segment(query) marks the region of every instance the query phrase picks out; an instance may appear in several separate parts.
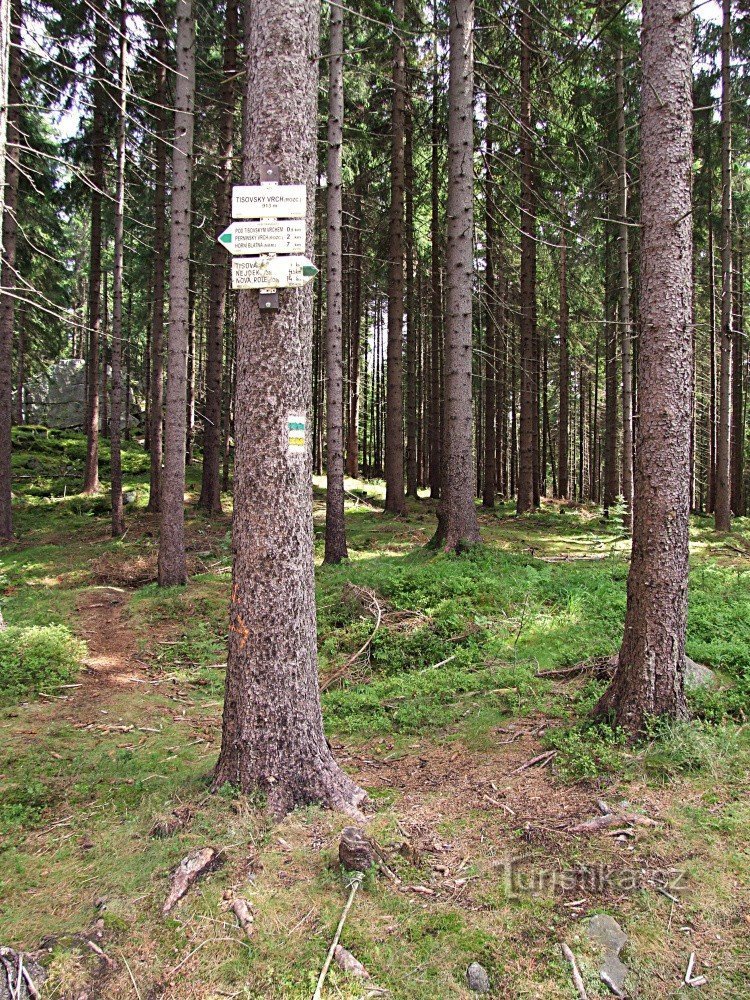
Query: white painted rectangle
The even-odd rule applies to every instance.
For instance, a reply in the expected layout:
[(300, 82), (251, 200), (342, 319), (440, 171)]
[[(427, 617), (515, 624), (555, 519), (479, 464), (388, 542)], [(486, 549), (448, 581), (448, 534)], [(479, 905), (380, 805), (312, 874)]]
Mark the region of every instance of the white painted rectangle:
[(283, 185), (277, 184), (265, 184), (267, 185), (234, 186), (232, 190), (232, 216), (236, 219), (259, 219), (263, 218), (298, 219), (306, 217), (306, 186), (302, 184)]

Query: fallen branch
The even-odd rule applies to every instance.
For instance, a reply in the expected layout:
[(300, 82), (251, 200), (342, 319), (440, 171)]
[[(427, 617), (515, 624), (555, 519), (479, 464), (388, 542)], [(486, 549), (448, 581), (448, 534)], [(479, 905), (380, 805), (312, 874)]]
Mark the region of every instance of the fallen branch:
[(589, 1000), (578, 965), (575, 957), (572, 951), (564, 941), (561, 945), (561, 950), (564, 957), (571, 965), (573, 982), (581, 1000)]
[(550, 750), (536, 756), (526, 762), (509, 773), (514, 774), (522, 772), (538, 764), (545, 767), (557, 754), (558, 750)]
[(249, 939), (252, 936), (254, 919), (246, 900), (240, 897), (235, 897), (232, 902), (231, 907), (241, 927)]
[(351, 656), (347, 660), (337, 671), (321, 684), (321, 691), (327, 690), (331, 685), (344, 676), (359, 657), (367, 651), (381, 625), (383, 610), (375, 595), (372, 591), (366, 591), (376, 611), (376, 618), (375, 627), (365, 643)]
[(332, 942), (330, 947), (313, 996), (311, 1000), (321, 1000), (323, 987), (348, 914), (350, 910), (357, 892), (361, 885), (364, 878), (364, 873), (360, 872), (355, 872), (351, 884), (351, 888), (349, 897), (343, 911)]

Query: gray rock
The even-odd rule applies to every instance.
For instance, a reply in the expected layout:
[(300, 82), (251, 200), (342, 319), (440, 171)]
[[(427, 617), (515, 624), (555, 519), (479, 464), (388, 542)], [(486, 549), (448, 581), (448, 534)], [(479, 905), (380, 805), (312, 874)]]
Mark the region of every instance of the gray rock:
[(621, 997), (626, 996), (625, 985), (625, 979), (629, 969), (619, 958), (620, 953), (628, 941), (628, 936), (614, 919), (606, 914), (597, 914), (588, 921), (588, 933), (591, 940), (603, 949), (604, 955), (599, 972), (600, 979), (607, 985), (616, 996)]
[(467, 984), (469, 989), (476, 993), (483, 994), (488, 994), (490, 991), (490, 982), (488, 973), (480, 963), (476, 962), (472, 962), (468, 967), (466, 973)]
[[(29, 380), (25, 389), (26, 410), (24, 415), (26, 422), (61, 429), (79, 429), (84, 426), (86, 387), (85, 361), (78, 359), (65, 359), (51, 365), (46, 373)], [(140, 388), (133, 384), (131, 388), (131, 425), (138, 425), (142, 420), (141, 395)], [(100, 407), (103, 422), (104, 408)], [(125, 422), (123, 413), (122, 424), (124, 428)]]
[(698, 663), (686, 656), (685, 659), (685, 686), (687, 690), (695, 690), (704, 687), (712, 687), (717, 685), (718, 681), (715, 673), (709, 668), (704, 665)]

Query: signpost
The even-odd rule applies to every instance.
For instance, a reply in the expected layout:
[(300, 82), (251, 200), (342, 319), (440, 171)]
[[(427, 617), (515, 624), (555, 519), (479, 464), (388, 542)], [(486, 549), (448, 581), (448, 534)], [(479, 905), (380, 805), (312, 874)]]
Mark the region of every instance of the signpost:
[(242, 222), (234, 222), (218, 237), (218, 241), (233, 255), (252, 255), (286, 253), (298, 254), (306, 252), (306, 227), (304, 219), (294, 220), (279, 220), (273, 219)]
[(301, 255), (281, 256), (238, 258), (232, 259), (232, 289), (273, 289), (285, 287), (302, 287), (315, 277), (319, 269), (306, 257)]
[(305, 184), (280, 185), (276, 181), (277, 173), (274, 167), (265, 170), (269, 180), (259, 185), (234, 186), (232, 192), (232, 213), (234, 220), (218, 238), (232, 256), (232, 289), (260, 291), (259, 304), (262, 311), (279, 309), (278, 289), (286, 287), (297, 288), (304, 286), (318, 273), (316, 266), (305, 256), (307, 197)]
[(301, 184), (286, 185), (274, 184), (264, 184), (251, 186), (234, 186), (232, 193), (232, 216), (236, 219), (261, 219), (265, 218), (282, 219), (304, 219), (306, 215), (306, 186)]

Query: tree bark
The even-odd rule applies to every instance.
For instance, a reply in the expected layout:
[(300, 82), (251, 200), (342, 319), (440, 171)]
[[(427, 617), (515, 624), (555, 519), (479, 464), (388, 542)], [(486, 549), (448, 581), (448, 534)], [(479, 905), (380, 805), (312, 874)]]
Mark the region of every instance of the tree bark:
[(742, 243), (734, 251), (732, 356), (732, 412), (731, 435), (731, 509), (734, 515), (740, 517), (745, 514), (744, 489), (744, 455), (745, 439), (744, 388), (744, 332), (742, 326), (743, 266)]
[(440, 366), (441, 344), (442, 308), (440, 263), (440, 209), (439, 164), (440, 125), (439, 116), (439, 59), (437, 33), (439, 27), (438, 2), (434, 1), (434, 25), (435, 33), (433, 51), (431, 125), (431, 302), (430, 319), (431, 327), (429, 418), (429, 461), (430, 491), (432, 499), (439, 499), (441, 490), (442, 462), (442, 418)]
[[(619, 491), (619, 474), (617, 449), (618, 443), (618, 401), (619, 389), (617, 365), (617, 302), (613, 254), (613, 241), (611, 232), (607, 232), (605, 239), (605, 293), (604, 297), (605, 319), (605, 429), (603, 514), (607, 518), (611, 508), (616, 501)], [(594, 476), (590, 476), (593, 490)], [(611, 226), (607, 225), (607, 230), (611, 230)]]
[[(222, 513), (220, 472), (221, 452), (222, 366), (228, 261), (226, 249), (217, 242), (213, 248), (209, 290), (209, 310), (206, 343), (206, 357), (202, 481), (199, 505), (211, 513)], [(237, 0), (227, 0), (222, 87), (220, 93), (221, 106), (219, 148), (219, 166), (215, 190), (217, 235), (225, 228), (231, 212), (232, 166), (237, 62)]]
[(570, 499), (569, 467), (570, 378), (570, 366), (568, 336), (569, 332), (569, 309), (567, 287), (567, 234), (564, 228), (560, 230), (559, 283), (559, 377), (558, 434), (558, 494), (561, 499)]
[(684, 717), (687, 713), (684, 691), (684, 654), (687, 610), (692, 344), (691, 315), (692, 221), (690, 217), (692, 150), (692, 20), (690, 0), (645, 0), (642, 8), (641, 213), (642, 232), (638, 377), (640, 414), (634, 473), (635, 496), (632, 555), (624, 636), (614, 680), (597, 705), (596, 713), (614, 713), (614, 723), (634, 735), (642, 731), (650, 716)]
[(417, 431), (417, 311), (415, 307), (415, 241), (414, 218), (415, 174), (413, 150), (413, 119), (410, 95), (407, 107), (407, 116), (405, 148), (406, 206), (406, 494), (416, 499), (418, 495)]
[[(0, 201), (2, 228), (2, 260), (0, 276), (0, 542), (12, 540), (12, 474), (11, 463), (12, 441), (12, 369), (13, 335), (15, 312), (17, 220), (19, 170), (19, 121), (21, 94), (21, 24), (22, 12), (20, 0), (16, 0), (0, 15), (3, 36), (0, 42), (0, 56), (4, 78), (0, 83), (0, 116)], [(22, 351), (19, 360), (18, 408), (22, 412), (23, 403)], [(21, 328), (19, 342), (22, 346), (23, 332)]]
[(335, 564), (348, 557), (346, 537), (344, 505), (343, 354), (343, 255), (342, 251), (344, 79), (343, 73), (344, 33), (344, 15), (341, 7), (330, 6), (329, 96), (327, 178), (327, 220), (328, 224), (327, 261), (326, 373), (327, 381), (326, 414), (327, 440), (327, 491), (326, 498), (325, 563)]
[(167, 11), (166, 0), (157, 0), (155, 12), (155, 35), (157, 46), (155, 71), (156, 85), (154, 97), (156, 122), (155, 151), (154, 233), (153, 246), (153, 293), (150, 352), (151, 356), (149, 423), (150, 482), (148, 510), (156, 514), (160, 509), (161, 480), (163, 455), (163, 352), (166, 244), (166, 213), (168, 126), (166, 106), (167, 40)]
[(103, 78), (103, 69), (106, 59), (106, 46), (107, 36), (105, 19), (98, 9), (94, 8), (95, 23), (92, 144), (90, 249), (87, 316), (89, 332), (88, 338), (86, 422), (87, 448), (83, 489), (86, 494), (96, 493), (99, 489), (98, 459), (99, 455), (99, 365), (101, 322), (102, 197), (105, 185), (104, 150), (105, 139), (104, 122), (106, 96)]
[(447, 275), (445, 352), (445, 422), (443, 461), (442, 499), (434, 544), (448, 551), (459, 552), (479, 542), (480, 536), (475, 503), (475, 471), (472, 453), (472, 334), (473, 222), (473, 58), (474, 0), (450, 0), (450, 11), (447, 233), (446, 271)]
[[(353, 240), (353, 257), (351, 270), (353, 287), (350, 315), (349, 388), (348, 406), (349, 410), (346, 452), (346, 469), (348, 477), (356, 479), (359, 475), (359, 432), (360, 386), (361, 378), (360, 369), (363, 260), (362, 255), (362, 205), (361, 178), (357, 177), (355, 184), (353, 222), (355, 229)], [(365, 361), (365, 374), (368, 367)]]
[(719, 407), (716, 452), (715, 512), (715, 530), (728, 532), (731, 527), (731, 481), (730, 474), (731, 450), (732, 316), (732, 178), (731, 111), (731, 0), (722, 0), (723, 18), (721, 49), (721, 79), (722, 85), (721, 114), (722, 155), (721, 170), (722, 180), (721, 237), (722, 287), (719, 389)]
[(404, 487), (403, 329), (404, 313), (404, 213), (405, 191), (405, 125), (406, 69), (405, 44), (401, 33), (405, 15), (405, 0), (394, 0), (395, 29), (394, 34), (391, 173), (391, 195), (389, 219), (388, 326), (387, 355), (387, 388), (385, 466), (386, 492), (385, 509), (399, 516), (405, 512)]
[(124, 531), (124, 519), (122, 485), (121, 442), (122, 402), (123, 284), (126, 134), (127, 88), (127, 0), (121, 0), (119, 27), (120, 54), (116, 160), (116, 185), (114, 215), (113, 304), (111, 364), (112, 390), (110, 439), (111, 461), (111, 495), (112, 511), (111, 528), (113, 537), (120, 537)]
[[(237, 326), (236, 442), (233, 583), (230, 610), (230, 640), (221, 752), (215, 774), (215, 787), (230, 781), (245, 792), (256, 790), (267, 795), (270, 808), (279, 815), (312, 801), (351, 812), (365, 799), (365, 794), (339, 769), (324, 738), (318, 684), (313, 553), (312, 476), (309, 439), (300, 451), (289, 446), (289, 424), (309, 415), (311, 402), (312, 290), (280, 290), (280, 310), (261, 315), (255, 293), (239, 292)], [(315, 186), (319, 8), (316, 0), (246, 0), (249, 34), (246, 50), (247, 92), (244, 143), (244, 182), (258, 182), (264, 165), (274, 163), (283, 183), (306, 183), (308, 196), (308, 248), (311, 252)]]
[(159, 586), (184, 585), (187, 581), (184, 508), (187, 380), (187, 348), (190, 319), (190, 242), (195, 80), (195, 26), (192, 0), (177, 0), (176, 12), (177, 32), (176, 42), (175, 133), (173, 146), (170, 251), (170, 287), (164, 457), (160, 501), (160, 537), (158, 561)]
[(520, 515), (533, 509), (535, 496), (534, 482), (535, 456), (535, 338), (534, 321), (535, 309), (534, 298), (535, 294), (534, 281), (536, 249), (535, 238), (535, 203), (532, 135), (531, 130), (531, 65), (532, 23), (528, 0), (523, 0), (520, 10), (520, 95), (521, 105), (519, 118), (521, 166), (521, 249), (520, 300), (520, 419), (517, 511)]
[(496, 434), (497, 407), (496, 403), (497, 345), (498, 339), (497, 322), (498, 308), (494, 261), (496, 250), (496, 209), (494, 197), (494, 182), (492, 164), (494, 154), (492, 117), (495, 110), (488, 92), (486, 96), (487, 122), (485, 140), (486, 169), (485, 174), (485, 225), (486, 235), (485, 258), (485, 284), (486, 312), (484, 424), (484, 468), (482, 500), (484, 508), (493, 508), (497, 491)]
[(623, 47), (620, 42), (616, 47), (615, 68), (615, 77), (617, 112), (617, 169), (619, 282), (618, 291), (618, 319), (622, 374), (622, 491), (625, 507), (624, 522), (628, 527), (631, 522), (633, 495), (633, 420), (632, 351), (631, 338), (628, 211), (628, 187)]

